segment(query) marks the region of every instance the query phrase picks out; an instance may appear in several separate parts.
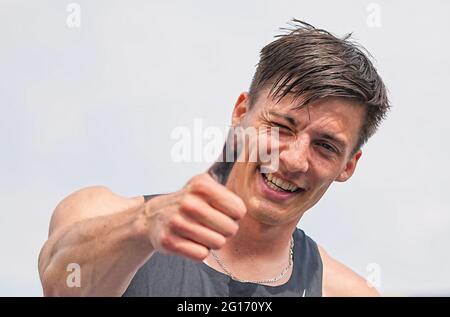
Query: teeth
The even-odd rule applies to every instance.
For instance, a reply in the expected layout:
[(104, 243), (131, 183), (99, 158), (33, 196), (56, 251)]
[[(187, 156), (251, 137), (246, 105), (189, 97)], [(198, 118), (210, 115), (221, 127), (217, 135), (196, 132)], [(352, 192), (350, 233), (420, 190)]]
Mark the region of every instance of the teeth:
[(272, 185), (271, 188), (277, 189), (279, 188), (273, 186), (275, 185), (284, 190), (293, 192), (297, 190), (299, 188), (298, 187), (274, 176), (273, 175), (272, 173), (266, 173), (268, 174), (264, 174), (269, 185)]

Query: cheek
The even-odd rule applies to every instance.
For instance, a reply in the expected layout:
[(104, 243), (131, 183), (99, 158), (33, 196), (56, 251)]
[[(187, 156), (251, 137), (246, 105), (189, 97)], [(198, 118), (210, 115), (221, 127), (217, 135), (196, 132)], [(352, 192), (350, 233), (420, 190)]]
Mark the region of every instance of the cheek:
[(274, 169), (278, 169), (279, 159), (279, 152), (280, 143), (278, 133), (269, 130), (263, 127), (256, 128), (250, 127), (245, 136), (245, 138), (241, 138), (243, 141), (243, 149), (241, 158), (241, 162), (256, 163), (262, 163), (265, 165), (273, 165)]
[(340, 166), (338, 166), (337, 162), (328, 160), (323, 158), (313, 158), (310, 168), (312, 181), (317, 184), (318, 187), (322, 185), (331, 183), (339, 176)]
[(331, 184), (331, 182), (323, 182), (315, 185), (316, 187), (310, 189), (310, 190), (305, 200), (307, 201), (306, 204), (305, 209), (307, 210), (311, 208), (313, 206), (320, 200), (327, 190)]

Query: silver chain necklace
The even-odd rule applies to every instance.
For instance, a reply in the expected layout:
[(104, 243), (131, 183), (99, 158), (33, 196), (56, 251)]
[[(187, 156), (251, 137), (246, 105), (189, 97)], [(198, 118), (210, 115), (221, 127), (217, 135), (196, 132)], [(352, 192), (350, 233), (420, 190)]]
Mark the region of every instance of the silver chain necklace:
[(236, 281), (245, 283), (268, 284), (272, 284), (278, 281), (284, 277), (289, 271), (293, 264), (293, 254), (294, 244), (294, 240), (291, 236), (289, 255), (289, 262), (288, 264), (279, 275), (271, 279), (253, 281), (251, 280), (246, 280), (240, 279), (233, 275), (227, 267), (222, 261), (214, 250), (211, 250), (211, 253), (214, 258), (219, 265), (228, 276), (232, 279)]

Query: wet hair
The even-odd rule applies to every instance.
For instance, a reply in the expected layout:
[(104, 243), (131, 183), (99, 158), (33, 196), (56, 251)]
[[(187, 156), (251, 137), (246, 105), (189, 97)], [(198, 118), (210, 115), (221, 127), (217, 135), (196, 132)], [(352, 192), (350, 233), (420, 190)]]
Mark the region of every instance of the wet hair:
[(254, 105), (263, 89), (269, 88), (269, 96), (279, 101), (288, 94), (293, 96), (295, 100), (299, 102), (297, 107), (300, 108), (322, 98), (333, 97), (339, 97), (351, 99), (366, 107), (365, 117), (360, 130), (358, 141), (354, 149), (353, 154), (357, 152), (376, 131), (390, 107), (385, 86), (369, 58), (370, 53), (360, 45), (350, 39), (351, 33), (341, 38), (336, 37), (327, 31), (320, 29), (300, 20), (293, 19), (287, 28), (282, 28), (283, 34), (275, 36), (275, 40), (264, 47), (260, 53), (260, 59), (249, 90), (249, 96), (250, 108)]

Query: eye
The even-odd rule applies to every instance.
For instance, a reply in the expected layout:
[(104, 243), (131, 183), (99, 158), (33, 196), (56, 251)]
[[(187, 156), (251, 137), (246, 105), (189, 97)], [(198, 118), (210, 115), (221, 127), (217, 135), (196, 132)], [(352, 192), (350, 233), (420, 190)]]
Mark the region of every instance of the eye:
[(279, 127), (281, 129), (288, 130), (286, 131), (291, 131), (291, 129), (285, 125), (282, 124), (277, 122), (272, 122), (273, 125)]
[(336, 149), (331, 145), (327, 143), (323, 142), (318, 142), (317, 145), (318, 145), (324, 149), (330, 152), (337, 153)]

